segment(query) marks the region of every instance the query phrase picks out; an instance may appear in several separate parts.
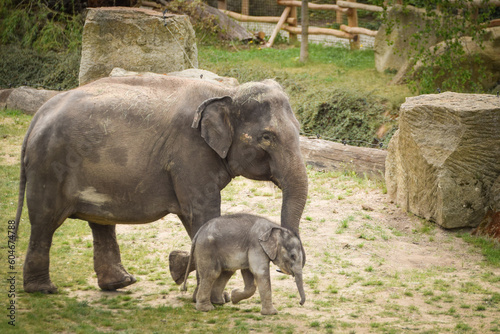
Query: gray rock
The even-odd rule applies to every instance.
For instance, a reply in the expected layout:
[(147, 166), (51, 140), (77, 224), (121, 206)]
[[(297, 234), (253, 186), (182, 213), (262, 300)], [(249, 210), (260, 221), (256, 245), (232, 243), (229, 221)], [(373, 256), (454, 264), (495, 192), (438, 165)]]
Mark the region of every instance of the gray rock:
[(136, 8), (110, 7), (90, 8), (86, 18), (82, 39), (82, 54), (79, 77), (80, 85), (84, 84), (109, 75), (113, 68), (119, 67), (129, 71), (163, 73), (198, 67), (195, 34), (188, 17), (183, 15), (166, 14), (166, 20), (163, 19), (162, 13), (151, 10)]
[[(399, 24), (395, 24), (389, 34), (388, 26), (384, 24), (380, 27), (375, 38), (374, 46), (375, 62), (376, 69), (380, 72), (387, 70), (398, 71), (406, 65), (408, 61), (408, 51), (413, 48), (410, 44), (410, 37), (420, 29), (425, 26), (424, 15), (425, 10), (410, 6), (395, 5), (388, 10), (388, 17), (390, 21), (395, 21)], [(428, 40), (428, 46), (434, 45), (439, 41), (435, 38)], [(388, 40), (392, 42), (389, 46)]]
[(491, 201), (492, 187), (500, 174), (500, 98), (493, 95), (463, 94), (446, 92), (409, 98), (401, 107), (398, 131), (391, 140), (386, 161), (386, 183), (389, 197), (403, 208), (417, 215), (433, 221), (445, 228), (475, 227), (484, 219)]
[[(1, 92), (0, 95), (1, 96), (5, 94), (7, 97), (5, 100), (4, 107), (20, 110), (27, 114), (34, 115), (39, 108), (47, 101), (54, 96), (62, 92), (57, 91), (49, 90), (31, 88), (31, 87), (22, 86), (14, 89), (10, 89), (10, 94), (7, 89)], [(4, 104), (0, 102), (0, 107)]]
[[(237, 79), (229, 77), (221, 77), (214, 73), (206, 70), (198, 69), (186, 69), (188, 70), (179, 71), (168, 73), (165, 75), (173, 76), (190, 78), (202, 80), (207, 80), (219, 83), (223, 85), (230, 86), (239, 86)], [(128, 71), (121, 68), (114, 68), (111, 72), (109, 76), (113, 77), (128, 76), (142, 75), (143, 76), (149, 76), (160, 75), (155, 73), (149, 72), (140, 72)]]

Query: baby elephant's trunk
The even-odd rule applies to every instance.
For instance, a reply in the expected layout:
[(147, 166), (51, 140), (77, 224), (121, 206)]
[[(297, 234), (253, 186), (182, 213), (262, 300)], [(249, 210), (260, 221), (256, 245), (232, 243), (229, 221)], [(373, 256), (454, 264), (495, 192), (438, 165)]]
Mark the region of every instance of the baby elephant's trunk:
[(301, 298), (300, 302), (300, 306), (304, 304), (306, 299), (304, 290), (303, 283), (302, 274), (295, 274), (295, 281)]

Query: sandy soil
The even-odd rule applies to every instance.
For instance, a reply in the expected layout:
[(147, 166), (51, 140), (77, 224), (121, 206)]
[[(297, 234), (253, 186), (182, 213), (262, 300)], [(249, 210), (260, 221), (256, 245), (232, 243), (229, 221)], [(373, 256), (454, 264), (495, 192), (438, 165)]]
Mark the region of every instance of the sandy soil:
[[(272, 271), (273, 293), (274, 302), (280, 313), (293, 315), (289, 320), (299, 332), (319, 331), (354, 332), (358, 333), (391, 331), (398, 332), (430, 331), (435, 332), (468, 330), (481, 333), (499, 328), (500, 269), (486, 266), (481, 252), (457, 237), (457, 232), (446, 231), (404, 212), (395, 205), (373, 183), (339, 176), (318, 176), (311, 171), (310, 195), (301, 224), (301, 234), (307, 255), (305, 274), (307, 301), (304, 306), (298, 305), (299, 297), (292, 278)], [(174, 216), (169, 216), (148, 226), (118, 226), (118, 232), (123, 254), (129, 252), (137, 243), (148, 242), (150, 251), (146, 258), (165, 264), (161, 272), (165, 278), (161, 280), (153, 279), (150, 273), (141, 274), (142, 264), (135, 263), (131, 272), (139, 278), (139, 282), (121, 292), (140, 299), (146, 304), (180, 306), (189, 303), (196, 279), (191, 274), (188, 294), (180, 292), (168, 274), (168, 253), (174, 249), (189, 250), (190, 242), (179, 220)], [(263, 215), (279, 223), (281, 192), (269, 183), (256, 182), (239, 178), (231, 183), (224, 193), (223, 213), (246, 212)], [(85, 300), (95, 300), (107, 294), (112, 296), (117, 293), (105, 293), (93, 289), (88, 291), (73, 291), (69, 293)], [(250, 299), (239, 304), (239, 308), (260, 308), (258, 294)], [(242, 286), (241, 276), (237, 273), (228, 284), (228, 290)], [(91, 286), (98, 285), (94, 275), (88, 279)], [(125, 267), (130, 268), (131, 261), (124, 260)]]

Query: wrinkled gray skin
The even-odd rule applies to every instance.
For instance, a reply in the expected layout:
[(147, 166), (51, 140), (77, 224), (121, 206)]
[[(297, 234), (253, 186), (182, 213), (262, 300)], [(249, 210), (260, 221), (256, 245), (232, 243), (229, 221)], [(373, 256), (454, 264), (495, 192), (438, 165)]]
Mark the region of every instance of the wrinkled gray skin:
[[(303, 248), (299, 238), (292, 232), (262, 217), (246, 214), (237, 214), (215, 218), (200, 228), (193, 240), (190, 256), (190, 262), (193, 256), (196, 260), (197, 280), (197, 288), (194, 295), (196, 303), (196, 309), (200, 311), (209, 311), (214, 309), (212, 302), (212, 288), (215, 282), (222, 276), (228, 279), (233, 275), (235, 271), (241, 269), (245, 284), (244, 292), (236, 289), (231, 292), (231, 301), (235, 304), (244, 299), (250, 298), (255, 292), (257, 283), (262, 303), (261, 314), (266, 315), (278, 314), (277, 310), (273, 307), (270, 277), (270, 260), (279, 267), (283, 273), (294, 276), (301, 299), (300, 304), (303, 305), (305, 301), (305, 296), (302, 277), (302, 266), (304, 257)], [(186, 290), (186, 281), (189, 273), (187, 269), (182, 290)]]
[[(59, 94), (41, 107), (34, 117), (23, 142), (21, 161), (20, 190), (16, 220), (18, 227), (25, 193), (31, 226), (31, 234), (24, 267), (24, 291), (52, 293), (58, 290), (49, 278), (49, 253), (54, 232), (68, 217), (88, 221), (94, 237), (94, 266), (100, 288), (107, 290), (122, 288), (135, 282), (135, 278), (123, 268), (115, 232), (115, 224), (136, 224), (152, 222), (170, 213), (179, 215), (191, 239), (205, 222), (220, 215), (221, 190), (237, 175), (257, 180), (270, 180), (283, 190), (282, 224), (298, 235), (300, 218), (307, 198), (307, 177), (299, 146), (299, 125), (292, 111), (287, 97), (277, 83), (271, 80), (234, 87), (228, 87), (200, 80), (155, 75), (147, 76), (104, 78), (71, 91)], [(213, 287), (221, 294), (225, 285), (223, 281)]]

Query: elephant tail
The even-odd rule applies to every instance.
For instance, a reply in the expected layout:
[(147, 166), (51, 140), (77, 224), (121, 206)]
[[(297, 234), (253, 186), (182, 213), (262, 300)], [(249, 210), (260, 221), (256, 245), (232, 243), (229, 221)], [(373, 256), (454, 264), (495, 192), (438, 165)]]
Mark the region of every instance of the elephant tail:
[(26, 169), (24, 160), (25, 156), (27, 141), (29, 135), (31, 131), (31, 126), (27, 133), (23, 141), (20, 160), (20, 175), (19, 188), (18, 203), (15, 221), (14, 230), (12, 231), (14, 240), (17, 240), (19, 227), (20, 222), (23, 208), (26, 188)]
[(181, 291), (187, 291), (187, 281), (190, 271), (190, 267), (193, 260), (194, 253), (196, 241), (197, 240), (197, 236), (196, 234), (192, 241), (192, 244), (189, 257), (188, 263), (187, 265), (185, 274), (182, 287), (181, 286)]

